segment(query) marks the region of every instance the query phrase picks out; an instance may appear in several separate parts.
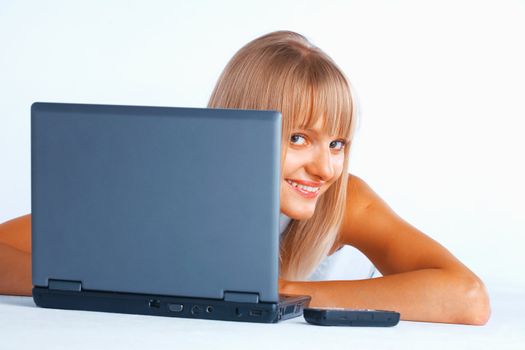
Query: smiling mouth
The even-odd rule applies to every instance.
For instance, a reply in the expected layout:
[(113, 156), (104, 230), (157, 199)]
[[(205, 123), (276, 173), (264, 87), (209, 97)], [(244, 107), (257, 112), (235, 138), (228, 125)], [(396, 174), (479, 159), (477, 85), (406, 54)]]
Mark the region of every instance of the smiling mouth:
[(320, 191), (320, 187), (311, 187), (302, 185), (297, 183), (290, 180), (285, 180), (294, 190), (297, 193), (306, 198), (313, 198), (317, 197)]
[(303, 185), (295, 182), (291, 180), (286, 180), (288, 183), (294, 187), (302, 189), (304, 191), (315, 193), (319, 191), (320, 189), (320, 187), (312, 187)]

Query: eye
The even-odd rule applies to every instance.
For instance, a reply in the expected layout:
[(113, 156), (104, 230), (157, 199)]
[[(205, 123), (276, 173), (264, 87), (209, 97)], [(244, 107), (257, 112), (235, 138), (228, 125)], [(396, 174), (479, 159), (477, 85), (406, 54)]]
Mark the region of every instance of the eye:
[(304, 141), (305, 139), (305, 137), (303, 135), (299, 134), (293, 134), (290, 139), (292, 142), (292, 143), (296, 144), (297, 139), (301, 139), (301, 137)]
[(334, 144), (335, 143), (340, 143), (341, 145), (341, 147), (336, 150), (340, 150), (344, 149), (345, 145), (346, 145), (346, 141), (342, 140), (334, 140), (336, 141), (332, 141), (330, 145)]

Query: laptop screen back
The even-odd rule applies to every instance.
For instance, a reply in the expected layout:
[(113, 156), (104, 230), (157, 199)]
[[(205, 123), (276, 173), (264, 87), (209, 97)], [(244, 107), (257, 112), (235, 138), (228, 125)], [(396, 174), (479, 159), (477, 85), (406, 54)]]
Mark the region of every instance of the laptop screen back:
[(35, 103), (32, 107), (31, 140), (32, 160), (32, 219), (33, 285), (46, 287), (49, 279), (82, 281), (82, 289), (223, 299), (224, 291), (257, 292), (261, 301), (278, 302), (278, 245), (281, 124), (280, 112), (211, 109), (42, 103)]

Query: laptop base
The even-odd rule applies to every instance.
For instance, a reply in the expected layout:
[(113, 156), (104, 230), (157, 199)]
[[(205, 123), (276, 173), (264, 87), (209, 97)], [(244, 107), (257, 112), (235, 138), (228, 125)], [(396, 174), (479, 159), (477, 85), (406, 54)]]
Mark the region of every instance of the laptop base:
[(254, 303), (236, 302), (213, 299), (164, 296), (143, 294), (93, 291), (84, 290), (78, 291), (52, 290), (42, 287), (33, 287), (32, 294), (37, 307), (106, 312), (189, 318), (233, 321), (267, 323), (275, 323), (279, 321), (301, 316), (304, 308), (308, 306), (310, 300), (310, 296), (286, 296), (278, 303), (270, 303), (262, 302)]

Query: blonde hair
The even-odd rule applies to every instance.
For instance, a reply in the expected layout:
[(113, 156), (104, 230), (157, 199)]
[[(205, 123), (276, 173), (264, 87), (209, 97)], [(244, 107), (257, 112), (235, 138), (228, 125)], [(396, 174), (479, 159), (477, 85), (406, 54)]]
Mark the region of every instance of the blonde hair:
[[(293, 128), (311, 128), (319, 118), (323, 119), (322, 128), (331, 135), (344, 135), (349, 142), (354, 135), (356, 110), (348, 80), (343, 73), (327, 55), (308, 41), (303, 35), (289, 31), (277, 31), (262, 36), (253, 40), (240, 49), (227, 64), (218, 80), (208, 103), (208, 108), (223, 108), (273, 110), (282, 111), (282, 140), (281, 169), (283, 169), (289, 140)], [(280, 245), (280, 277), (290, 280), (304, 280), (309, 276), (323, 258), (327, 255), (337, 239), (337, 235), (343, 219), (348, 175), (347, 171), (350, 147), (350, 141), (344, 150), (344, 163), (342, 176), (319, 198), (314, 213), (311, 218), (304, 220), (292, 220), (284, 231)]]

